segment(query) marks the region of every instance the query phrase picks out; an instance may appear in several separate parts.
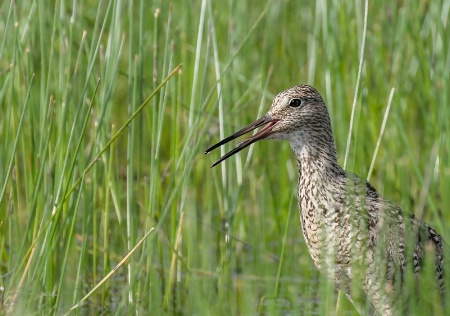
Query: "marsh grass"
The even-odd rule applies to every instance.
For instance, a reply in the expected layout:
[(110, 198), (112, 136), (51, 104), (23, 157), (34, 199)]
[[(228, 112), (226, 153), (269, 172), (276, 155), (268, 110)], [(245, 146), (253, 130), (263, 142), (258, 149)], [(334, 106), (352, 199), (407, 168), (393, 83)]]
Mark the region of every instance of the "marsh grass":
[[(338, 299), (333, 285), (316, 271), (307, 251), (299, 225), (296, 197), (297, 169), (288, 144), (264, 141), (211, 170), (209, 166), (220, 154), (202, 155), (208, 146), (266, 112), (275, 93), (302, 82), (316, 85), (329, 107), (341, 164), (345, 157), (352, 107), (355, 103), (346, 168), (362, 176), (370, 175), (371, 181), (382, 194), (427, 221), (449, 241), (450, 213), (450, 117), (449, 106), (450, 41), (448, 1), (369, 2), (365, 50), (355, 102), (354, 98), (363, 36), (364, 1), (340, 3), (322, 0), (300, 4), (296, 1), (138, 1), (36, 1), (3, 1), (0, 5), (0, 206), (1, 313), (26, 314), (197, 314), (201, 315), (258, 314), (357, 314), (352, 304), (344, 298)], [(440, 313), (435, 293), (420, 300), (407, 300), (411, 314)], [(432, 293), (433, 275), (429, 272), (421, 293)], [(388, 112), (385, 116), (392, 89), (396, 89)]]

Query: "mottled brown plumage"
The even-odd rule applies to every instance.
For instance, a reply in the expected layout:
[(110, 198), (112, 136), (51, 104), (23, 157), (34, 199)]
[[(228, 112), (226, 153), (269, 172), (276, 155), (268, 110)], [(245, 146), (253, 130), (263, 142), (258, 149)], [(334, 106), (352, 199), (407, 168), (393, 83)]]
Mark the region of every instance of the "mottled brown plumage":
[(434, 253), (437, 279), (440, 291), (444, 292), (443, 275), (443, 238), (432, 228), (412, 215), (404, 212), (395, 204), (385, 199), (365, 180), (345, 171), (338, 165), (335, 145), (328, 112), (320, 94), (313, 87), (306, 85), (299, 85), (285, 91), (276, 96), (267, 115), (208, 149), (206, 153), (233, 139), (259, 127), (265, 126), (261, 131), (240, 143), (237, 147), (213, 164), (213, 166), (260, 139), (288, 140), (296, 157), (299, 172), (298, 199), (303, 233), (308, 249), (317, 268), (334, 280), (338, 288), (344, 291), (351, 300), (358, 296), (351, 284), (358, 284), (380, 314), (385, 315), (395, 314), (396, 303), (408, 266), (413, 267), (414, 273), (419, 273), (426, 246), (431, 245)]

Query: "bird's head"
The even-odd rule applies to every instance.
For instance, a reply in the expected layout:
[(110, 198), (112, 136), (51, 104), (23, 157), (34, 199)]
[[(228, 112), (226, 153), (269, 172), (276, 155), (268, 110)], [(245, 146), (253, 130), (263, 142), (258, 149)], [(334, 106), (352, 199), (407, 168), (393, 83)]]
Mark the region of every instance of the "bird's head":
[[(251, 137), (239, 143), (239, 145), (231, 151), (212, 164), (212, 167), (259, 140), (264, 139), (287, 140), (291, 142), (296, 142), (303, 143), (312, 137), (320, 137), (322, 133), (326, 138), (332, 137), (328, 112), (320, 94), (311, 86), (302, 84), (291, 88), (280, 93), (274, 98), (270, 109), (266, 115), (207, 149), (205, 153), (206, 154), (226, 143), (259, 127), (263, 127), (260, 131)], [(330, 131), (328, 132), (328, 126)]]

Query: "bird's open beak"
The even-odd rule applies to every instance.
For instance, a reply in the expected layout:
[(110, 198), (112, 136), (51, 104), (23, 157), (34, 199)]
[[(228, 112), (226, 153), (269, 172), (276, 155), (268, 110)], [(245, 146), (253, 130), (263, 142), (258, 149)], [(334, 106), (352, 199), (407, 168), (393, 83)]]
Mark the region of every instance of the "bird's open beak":
[(234, 139), (247, 133), (260, 127), (265, 125), (266, 126), (257, 133), (251, 137), (239, 143), (238, 146), (213, 163), (211, 166), (212, 168), (223, 161), (233, 155), (257, 141), (263, 139), (267, 137), (273, 127), (279, 120), (271, 118), (269, 115), (265, 115), (265, 116), (259, 119), (247, 126), (230, 136), (222, 140), (216, 144), (208, 148), (205, 152), (206, 155), (213, 150), (225, 144)]

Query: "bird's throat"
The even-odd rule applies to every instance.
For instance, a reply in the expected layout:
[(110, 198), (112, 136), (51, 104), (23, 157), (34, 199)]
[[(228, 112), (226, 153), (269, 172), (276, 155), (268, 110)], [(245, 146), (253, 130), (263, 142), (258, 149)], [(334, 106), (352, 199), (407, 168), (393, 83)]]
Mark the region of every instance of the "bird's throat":
[(338, 164), (337, 159), (336, 151), (333, 143), (329, 144), (323, 143), (319, 145), (307, 143), (291, 143), (291, 147), (296, 158), (299, 173), (300, 181), (302, 177), (307, 177), (310, 179), (314, 179), (318, 181), (324, 180), (324, 176), (328, 178), (331, 174), (341, 173), (342, 169)]

